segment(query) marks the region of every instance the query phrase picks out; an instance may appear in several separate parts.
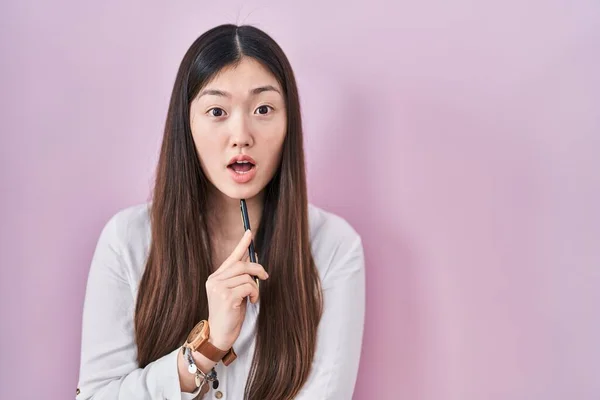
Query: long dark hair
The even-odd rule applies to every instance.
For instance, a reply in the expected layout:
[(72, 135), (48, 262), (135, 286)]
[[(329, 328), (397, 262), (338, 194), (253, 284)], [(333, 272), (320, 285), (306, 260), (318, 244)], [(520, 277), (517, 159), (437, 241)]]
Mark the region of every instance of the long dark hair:
[(287, 131), (283, 146), (281, 162), (274, 177), (265, 188), (264, 207), (260, 227), (256, 233), (255, 243), (260, 262), (271, 276), (260, 285), (261, 306), (258, 318), (255, 353), (245, 389), (245, 398), (252, 400), (277, 399), (291, 399), (297, 394), (309, 376), (316, 346), (317, 330), (322, 311), (322, 295), (319, 278), (311, 253), (309, 238), (308, 207), (300, 105), (294, 74), (287, 58), (280, 47), (269, 35), (254, 27), (227, 24), (208, 30), (193, 43), (182, 60), (172, 92), (157, 169), (151, 209), (152, 240), (146, 267), (139, 287), (135, 316), (135, 332), (139, 366), (143, 367), (180, 346), (188, 333), (198, 321), (209, 318), (205, 283), (211, 272), (211, 243), (207, 223), (207, 196), (209, 183), (202, 170), (191, 133), (189, 111), (191, 102), (203, 86), (223, 68), (238, 63), (244, 57), (250, 57), (258, 61), (274, 75), (283, 89), (287, 112)]

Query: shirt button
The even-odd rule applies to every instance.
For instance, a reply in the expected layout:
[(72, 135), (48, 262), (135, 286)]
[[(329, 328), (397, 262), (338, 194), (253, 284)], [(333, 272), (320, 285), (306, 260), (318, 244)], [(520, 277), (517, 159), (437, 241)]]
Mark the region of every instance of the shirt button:
[(217, 391), (215, 392), (215, 396), (217, 399), (221, 399), (223, 397), (223, 393), (221, 391)]
[(80, 390), (81, 389), (77, 388), (76, 393), (76, 395), (79, 395), (80, 394)]

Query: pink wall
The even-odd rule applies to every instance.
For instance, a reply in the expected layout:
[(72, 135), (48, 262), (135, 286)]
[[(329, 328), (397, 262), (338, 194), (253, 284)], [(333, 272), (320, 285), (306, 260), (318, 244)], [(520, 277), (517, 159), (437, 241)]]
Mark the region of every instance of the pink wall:
[(248, 2), (164, 1), (45, 2), (15, 1), (0, 4), (0, 210), (0, 399), (73, 398), (77, 381), (82, 303), (90, 259), (101, 227), (116, 210), (147, 199), (173, 77), (183, 53), (199, 33), (221, 22), (248, 22), (269, 31), (285, 49), (297, 73), (305, 117), (311, 201), (345, 217), (363, 234), (368, 265), (368, 313), (363, 356), (355, 399), (531, 400), (600, 399), (600, 3), (593, 1), (509, 1), (395, 2), (372, 0), (349, 6), (345, 1)]

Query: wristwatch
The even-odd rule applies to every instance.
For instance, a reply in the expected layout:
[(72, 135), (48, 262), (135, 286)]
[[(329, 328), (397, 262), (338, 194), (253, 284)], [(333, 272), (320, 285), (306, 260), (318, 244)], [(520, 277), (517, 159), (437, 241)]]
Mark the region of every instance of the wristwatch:
[(230, 365), (237, 357), (232, 347), (228, 350), (222, 350), (216, 347), (209, 342), (210, 332), (209, 324), (207, 320), (202, 320), (190, 332), (184, 345), (185, 347), (189, 347), (192, 351), (197, 351), (212, 361), (217, 362), (222, 361), (225, 366)]

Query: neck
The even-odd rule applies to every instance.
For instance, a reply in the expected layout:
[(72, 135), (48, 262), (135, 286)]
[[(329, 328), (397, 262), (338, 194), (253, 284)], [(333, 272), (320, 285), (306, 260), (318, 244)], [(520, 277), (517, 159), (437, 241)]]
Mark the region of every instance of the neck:
[[(215, 243), (228, 244), (237, 244), (241, 239), (244, 233), (243, 225), (240, 206), (240, 200), (231, 198), (214, 188), (213, 192), (209, 198), (209, 231)], [(251, 229), (254, 235), (259, 228), (261, 220), (264, 201), (264, 192), (260, 192), (258, 195), (252, 198), (246, 199), (246, 203), (248, 211)]]

